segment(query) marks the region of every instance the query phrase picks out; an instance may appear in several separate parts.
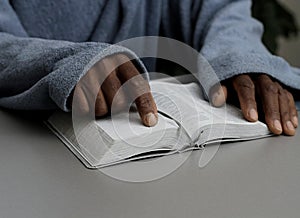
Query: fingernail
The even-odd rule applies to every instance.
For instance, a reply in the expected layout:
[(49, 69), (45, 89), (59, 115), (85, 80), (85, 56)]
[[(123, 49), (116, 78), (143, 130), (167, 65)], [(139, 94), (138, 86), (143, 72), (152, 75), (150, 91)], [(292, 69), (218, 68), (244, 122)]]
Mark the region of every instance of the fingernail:
[(291, 121), (287, 121), (286, 125), (288, 129), (294, 131), (295, 129)]
[(258, 120), (258, 115), (256, 110), (255, 109), (251, 109), (249, 113), (251, 119), (255, 121)]
[(292, 121), (296, 128), (297, 126), (298, 128), (298, 117), (294, 116), (292, 119)]
[(282, 128), (281, 124), (279, 120), (275, 120), (274, 123), (274, 125), (275, 129), (281, 132), (282, 132)]
[(155, 126), (157, 124), (158, 118), (154, 113), (148, 113), (145, 117), (145, 124), (149, 126), (150, 127)]
[(217, 107), (218, 107), (222, 106), (225, 102), (224, 95), (220, 92), (219, 91), (217, 92), (214, 94), (213, 93), (212, 99), (213, 105)]

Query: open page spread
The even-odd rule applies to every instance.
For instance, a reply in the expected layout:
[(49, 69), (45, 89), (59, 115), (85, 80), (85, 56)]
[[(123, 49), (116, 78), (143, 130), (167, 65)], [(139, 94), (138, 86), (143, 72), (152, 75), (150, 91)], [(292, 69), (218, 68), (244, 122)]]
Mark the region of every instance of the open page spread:
[(100, 167), (135, 159), (170, 154), (178, 151), (200, 146), (217, 141), (223, 141), (246, 140), (264, 137), (270, 134), (266, 125), (260, 122), (252, 123), (245, 121), (240, 110), (233, 106), (227, 105), (221, 108), (214, 108), (208, 102), (204, 100), (201, 88), (197, 83), (179, 84), (169, 82), (153, 81), (149, 84), (159, 112), (159, 120), (157, 125), (153, 127), (146, 127), (142, 125), (139, 116), (137, 112), (124, 112), (114, 116), (96, 120), (92, 120), (79, 128), (75, 125), (71, 114), (61, 112), (57, 112), (48, 120), (47, 124), (62, 141), (89, 167)]

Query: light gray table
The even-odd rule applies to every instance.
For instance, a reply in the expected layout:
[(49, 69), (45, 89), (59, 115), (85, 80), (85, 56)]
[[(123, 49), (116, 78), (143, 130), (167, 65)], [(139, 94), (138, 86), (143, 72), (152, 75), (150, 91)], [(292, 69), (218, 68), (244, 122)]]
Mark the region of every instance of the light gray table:
[(24, 115), (19, 115), (11, 112), (0, 110), (0, 218), (103, 218), (170, 218), (179, 218), (183, 217), (192, 218), (200, 217), (211, 218), (268, 218), (283, 217), (288, 218), (299, 217), (300, 207), (300, 133), (295, 137), (277, 137), (242, 143), (227, 144), (221, 147), (214, 159), (203, 169), (198, 168), (198, 162), (201, 151), (195, 151), (185, 163), (177, 170), (168, 176), (156, 181), (145, 183), (131, 183), (115, 180), (97, 171), (86, 169), (72, 153), (38, 120), (33, 120)]

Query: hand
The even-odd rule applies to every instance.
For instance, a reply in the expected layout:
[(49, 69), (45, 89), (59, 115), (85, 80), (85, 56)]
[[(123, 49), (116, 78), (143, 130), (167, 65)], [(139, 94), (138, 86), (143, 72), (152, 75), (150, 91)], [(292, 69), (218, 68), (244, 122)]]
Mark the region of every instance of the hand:
[[(232, 78), (227, 86), (221, 85), (223, 86), (214, 87), (211, 92), (211, 98), (214, 106), (220, 106), (224, 104), (227, 98), (227, 89), (232, 87), (237, 94), (241, 109), (245, 119), (251, 122), (254, 122), (258, 120), (257, 103), (261, 103), (264, 112), (265, 120), (271, 132), (277, 135), (284, 134), (292, 136), (295, 135), (296, 129), (298, 126), (298, 116), (293, 95), (281, 86), (278, 82), (274, 82), (268, 75), (261, 74), (254, 78), (254, 75), (240, 75)], [(228, 93), (229, 97), (233, 93)], [(258, 98), (256, 102), (256, 94)]]
[[(128, 57), (122, 54), (118, 54), (103, 59), (92, 67), (76, 86), (73, 97), (74, 98), (78, 99), (79, 109), (82, 113), (88, 113), (94, 110), (97, 117), (107, 115), (111, 108), (112, 104), (114, 105), (113, 111), (116, 112), (120, 111), (125, 108), (128, 103), (128, 99), (129, 95), (133, 96), (140, 96), (135, 99), (136, 106), (142, 121), (145, 126), (154, 126), (157, 122), (158, 118), (156, 105), (152, 96), (148, 82), (144, 79), (134, 65), (129, 59)], [(129, 93), (125, 93), (124, 89), (120, 86), (127, 81), (129, 85)]]

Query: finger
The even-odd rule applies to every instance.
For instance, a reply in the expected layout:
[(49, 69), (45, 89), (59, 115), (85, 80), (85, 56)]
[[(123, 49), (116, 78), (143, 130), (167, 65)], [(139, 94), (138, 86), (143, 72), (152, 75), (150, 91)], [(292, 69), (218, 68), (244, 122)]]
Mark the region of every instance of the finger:
[(218, 107), (220, 107), (224, 105), (227, 99), (227, 87), (223, 85), (217, 84), (211, 89), (211, 93), (210, 98), (213, 105), (213, 106)]
[[(94, 104), (95, 109), (95, 113), (96, 117), (100, 117), (106, 115), (108, 112), (108, 108), (107, 103), (105, 99), (104, 95), (100, 87), (100, 85), (102, 81), (100, 81), (100, 77), (101, 79), (106, 76), (105, 75), (101, 77), (101, 72), (104, 69), (98, 66), (102, 66), (102, 64), (100, 62), (96, 64), (89, 70), (88, 75), (88, 84), (87, 84), (90, 88), (91, 90), (90, 95), (91, 93), (91, 102), (90, 106), (92, 107), (92, 106), (95, 101), (95, 106)], [(96, 96), (96, 101), (92, 96), (95, 96), (95, 93), (97, 93)]]
[(281, 121), (278, 98), (278, 88), (277, 84), (272, 81), (268, 76), (264, 75), (260, 75), (257, 80), (262, 100), (263, 108), (265, 115), (265, 119), (268, 126), (271, 132), (278, 135), (282, 133), (282, 128)]
[(99, 117), (106, 115), (108, 112), (108, 108), (105, 98), (101, 89), (100, 89), (98, 93), (96, 98), (95, 109), (95, 114), (98, 118)]
[(298, 114), (297, 109), (295, 103), (295, 101), (293, 95), (289, 92), (287, 92), (287, 96), (289, 100), (290, 115), (291, 119), (292, 122), (295, 128), (299, 127), (298, 126)]
[(83, 90), (79, 83), (75, 89), (73, 96), (73, 99), (72, 110), (76, 110), (79, 114), (84, 115), (88, 113), (89, 111), (89, 105)]
[(288, 94), (287, 96), (287, 91), (285, 90), (278, 84), (277, 86), (279, 87), (279, 101), (280, 109), (281, 123), (283, 128), (283, 132), (287, 135), (293, 136), (294, 134), (295, 136), (295, 129), (293, 124), (291, 121), (290, 112)]
[[(80, 82), (80, 84), (84, 93), (90, 110), (88, 111), (90, 112), (92, 116), (96, 115), (97, 117), (106, 115), (108, 112), (108, 107), (102, 91), (101, 92), (99, 81), (99, 75), (104, 70), (101, 68), (97, 67), (97, 65), (96, 65), (92, 67), (82, 79)], [(95, 110), (91, 110), (92, 108)]]
[[(108, 113), (109, 106), (113, 112), (118, 112), (122, 110), (125, 106), (126, 98), (124, 94), (120, 88), (121, 87), (121, 83), (118, 78), (116, 74), (116, 68), (117, 64), (115, 56), (110, 56), (95, 64), (94, 67), (90, 71), (90, 79), (88, 84), (93, 87), (93, 91), (97, 93), (95, 108), (95, 112), (96, 116), (102, 116)], [(114, 108), (112, 108), (112, 104), (114, 101)], [(99, 88), (101, 84), (101, 89)]]
[[(127, 62), (118, 67), (118, 76), (123, 83), (127, 82), (129, 83), (130, 91), (131, 96), (139, 96), (135, 100), (136, 105), (141, 118), (144, 125), (149, 126), (155, 126), (158, 120), (157, 108), (155, 102), (151, 93), (149, 84), (142, 76), (138, 71), (131, 61), (127, 61)], [(129, 59), (125, 56), (121, 56), (120, 61), (124, 62), (124, 58)]]
[[(114, 113), (120, 112), (121, 110), (125, 108), (127, 101), (126, 97), (121, 87), (121, 83), (119, 79), (115, 70), (109, 74), (103, 83), (101, 87), (107, 103), (110, 108), (111, 108), (111, 112)], [(113, 109), (112, 107), (113, 105)]]
[(246, 120), (253, 122), (257, 121), (258, 119), (257, 106), (255, 98), (255, 86), (252, 80), (249, 75), (239, 75), (233, 79), (233, 86), (235, 90), (237, 93), (240, 104), (241, 109), (244, 116)]

